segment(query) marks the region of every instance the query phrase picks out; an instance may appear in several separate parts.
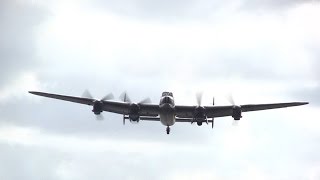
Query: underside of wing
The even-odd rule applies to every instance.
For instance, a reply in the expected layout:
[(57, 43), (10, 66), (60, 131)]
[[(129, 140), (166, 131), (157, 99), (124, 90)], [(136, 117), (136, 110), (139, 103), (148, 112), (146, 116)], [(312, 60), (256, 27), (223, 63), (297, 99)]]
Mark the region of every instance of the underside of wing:
[[(267, 110), (274, 109), (291, 107), (295, 106), (299, 106), (304, 105), (309, 103), (306, 102), (292, 102), (288, 103), (283, 103), (263, 104), (251, 104), (238, 106), (236, 106), (240, 108), (242, 112), (247, 112), (254, 111)], [(207, 116), (211, 118), (212, 117), (219, 117), (232, 116), (233, 112), (235, 106), (207, 106), (209, 107), (204, 107), (206, 108)]]
[(159, 105), (155, 104), (141, 104), (139, 105), (140, 107), (140, 115), (143, 116), (158, 116), (160, 112), (160, 110)]
[[(292, 102), (288, 103), (283, 103), (263, 104), (252, 104), (237, 106), (240, 107), (242, 112), (246, 112), (255, 111), (265, 110), (283, 108), (308, 104), (307, 102)], [(206, 116), (209, 118), (219, 117), (232, 116), (234, 109), (235, 106), (204, 106)], [(176, 106), (176, 114), (178, 118), (193, 118), (196, 110), (197, 106)]]
[[(157, 119), (160, 112), (159, 105), (151, 104), (139, 104), (106, 100), (97, 100), (89, 98), (70, 96), (40, 92), (30, 91), (29, 93), (40, 96), (56, 99), (77, 103), (82, 104), (93, 106), (99, 105), (98, 112), (105, 111), (111, 112), (119, 114), (128, 115), (135, 113), (134, 115), (142, 118), (154, 117), (150, 119), (160, 121)], [(235, 113), (235, 107), (239, 111), (240, 109), (240, 117), (242, 112), (256, 111), (272, 109), (283, 108), (308, 104), (307, 102), (291, 102), (289, 103), (284, 103), (262, 104), (252, 104), (237, 106), (206, 106), (199, 108), (199, 106), (175, 106), (176, 116), (176, 122), (192, 122), (196, 112), (198, 113), (200, 112), (204, 114), (208, 118), (231, 116)]]
[(136, 113), (136, 115), (141, 116), (158, 116), (159, 114), (159, 107), (158, 105), (150, 104), (136, 104), (124, 102), (108, 101), (103, 101), (103, 110), (109, 112), (111, 112), (119, 114), (128, 115)]
[(193, 118), (195, 110), (195, 108), (198, 106), (189, 106), (181, 105), (177, 105), (176, 107), (175, 105), (176, 115), (177, 117), (182, 118)]
[[(139, 120), (148, 121), (160, 121), (160, 118), (158, 117), (152, 117), (144, 116), (139, 118), (141, 119)], [(179, 117), (175, 118), (175, 122), (188, 122), (190, 123), (194, 121), (193, 118), (177, 118)], [(208, 122), (212, 122), (212, 120), (208, 120)]]
[(267, 104), (260, 104), (246, 105), (242, 105), (241, 107), (243, 112), (255, 111), (264, 110), (272, 109), (283, 108), (295, 106), (299, 106), (309, 104), (306, 102), (293, 102), (289, 103), (283, 103)]
[[(132, 112), (132, 108), (133, 104), (134, 103), (122, 102), (107, 100), (97, 100), (89, 98), (80, 97), (63, 95), (48, 93), (43, 92), (29, 91), (29, 93), (40, 96), (56, 99), (66, 101), (93, 106), (97, 103), (97, 105), (102, 106), (101, 111), (105, 111), (119, 114), (128, 115)], [(134, 104), (139, 107), (139, 111), (138, 112), (140, 116), (158, 116), (159, 112), (159, 107), (158, 105), (150, 104)], [(100, 107), (98, 109), (100, 110)]]

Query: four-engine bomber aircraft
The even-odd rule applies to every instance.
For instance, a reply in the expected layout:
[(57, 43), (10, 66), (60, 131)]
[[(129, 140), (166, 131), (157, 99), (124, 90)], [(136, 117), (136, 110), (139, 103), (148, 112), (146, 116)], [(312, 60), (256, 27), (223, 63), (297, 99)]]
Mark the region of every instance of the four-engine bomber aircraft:
[(88, 90), (85, 94), (85, 97), (75, 97), (41, 92), (29, 91), (29, 93), (36, 95), (83, 104), (93, 106), (93, 110), (94, 114), (99, 116), (101, 112), (105, 111), (123, 115), (123, 124), (125, 124), (125, 120), (128, 119), (132, 122), (139, 122), (139, 120), (154, 121), (160, 121), (166, 128), (167, 135), (170, 133), (170, 126), (174, 125), (177, 122), (197, 123), (198, 127), (205, 123), (214, 125), (214, 118), (219, 117), (231, 116), (234, 120), (239, 121), (242, 117), (242, 112), (254, 111), (298, 106), (308, 104), (308, 102), (294, 102), (286, 103), (264, 104), (236, 105), (235, 104), (227, 106), (215, 106), (213, 101), (213, 106), (201, 106), (201, 95), (197, 95), (197, 99), (198, 105), (194, 106), (176, 105), (175, 104), (172, 92), (163, 92), (159, 104), (151, 104), (151, 102), (148, 98), (138, 103), (132, 103), (125, 92), (122, 95), (122, 102), (118, 101), (113, 101), (113, 96), (111, 93), (100, 100), (93, 99)]

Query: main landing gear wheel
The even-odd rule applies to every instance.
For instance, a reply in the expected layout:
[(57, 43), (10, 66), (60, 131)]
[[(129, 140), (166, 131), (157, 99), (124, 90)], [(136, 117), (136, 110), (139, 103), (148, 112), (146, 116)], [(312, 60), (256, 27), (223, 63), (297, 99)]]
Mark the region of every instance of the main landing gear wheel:
[(170, 134), (170, 129), (169, 125), (166, 129), (166, 133), (169, 134)]

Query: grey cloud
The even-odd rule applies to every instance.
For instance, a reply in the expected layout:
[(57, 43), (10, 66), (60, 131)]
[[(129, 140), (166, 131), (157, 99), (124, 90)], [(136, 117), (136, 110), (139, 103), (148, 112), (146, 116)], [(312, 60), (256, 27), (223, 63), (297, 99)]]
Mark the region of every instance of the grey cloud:
[(4, 86), (12, 80), (19, 76), (23, 72), (30, 70), (37, 62), (35, 54), (35, 45), (34, 32), (36, 27), (47, 17), (48, 13), (46, 10), (40, 8), (40, 7), (29, 4), (22, 1), (2, 0), (0, 3), (0, 61), (0, 70), (1, 74), (0, 79), (0, 88)]
[(270, 11), (279, 10), (303, 3), (314, 2), (313, 0), (266, 0), (262, 1), (238, 0), (216, 1), (200, 0), (201, 1), (190, 0), (184, 1), (180, 0), (172, 1), (168, 0), (164, 1), (158, 0), (151, 1), (143, 0), (132, 0), (110, 1), (106, 1), (96, 0), (94, 1), (90, 1), (90, 4), (94, 7), (106, 11), (113, 12), (120, 15), (129, 16), (135, 18), (155, 20), (175, 21), (178, 20), (196, 20), (201, 21), (209, 19), (212, 19), (213, 16), (218, 15), (217, 18), (221, 18), (218, 13), (222, 10), (226, 10), (225, 7), (231, 7), (231, 12), (235, 8), (238, 10), (247, 11), (266, 10)]
[(315, 106), (319, 107), (320, 105), (320, 87), (311, 87), (313, 88), (299, 87), (296, 89), (292, 91), (294, 92), (291, 92), (291, 96), (294, 97), (300, 97), (298, 98), (303, 99), (308, 102), (309, 102), (311, 106)]
[(173, 21), (176, 18), (180, 18), (184, 16), (189, 17), (190, 12), (196, 3), (195, 1), (191, 0), (184, 1), (182, 0), (172, 1), (168, 0), (164, 1), (155, 1), (137, 0), (133, 1), (127, 0), (123, 0), (115, 2), (116, 1), (102, 1), (98, 0), (94, 1), (93, 6), (103, 8), (102, 10), (106, 10), (122, 15), (149, 19), (163, 19), (172, 18)]
[(247, 9), (250, 8), (259, 9), (259, 10), (263, 9), (272, 10), (276, 10), (293, 6), (305, 3), (314, 2), (316, 1), (312, 0), (261, 0), (244, 0), (243, 3), (243, 8)]
[(312, 77), (309, 78), (309, 80), (312, 80), (315, 86), (311, 87), (307, 87), (302, 84), (290, 94), (292, 95), (290, 96), (299, 97), (302, 99), (306, 99), (306, 101), (309, 101), (312, 105), (319, 106), (320, 106), (320, 59), (319, 46), (319, 42), (313, 42), (315, 43), (310, 46), (308, 46), (308, 48), (310, 55), (312, 58), (312, 66), (311, 70), (312, 72)]
[[(180, 139), (180, 143), (184, 143), (189, 144), (190, 142), (203, 143), (211, 139), (204, 135), (205, 134), (211, 132), (208, 125), (201, 128), (189, 124), (184, 126), (178, 125), (172, 128), (174, 138), (167, 139), (167, 135), (165, 133), (165, 127), (159, 122), (154, 123), (152, 122), (141, 122), (138, 124), (133, 124), (127, 121), (124, 127), (122, 123), (122, 116), (105, 112), (103, 113), (105, 120), (103, 121), (97, 121), (94, 114), (91, 112), (92, 108), (91, 107), (48, 99), (42, 99), (40, 103), (25, 102), (14, 99), (12, 103), (8, 103), (0, 109), (1, 119), (0, 125), (5, 126), (9, 124), (25, 127), (30, 127), (44, 129), (48, 132), (56, 133), (80, 135), (85, 135), (89, 137), (104, 136), (117, 139), (142, 139), (145, 141), (160, 141), (175, 142), (175, 139)], [(185, 135), (185, 132), (192, 129), (196, 131), (192, 134)], [(203, 136), (200, 140), (196, 138), (196, 135)], [(209, 131), (203, 131), (204, 128)], [(15, 113), (11, 113), (14, 109)]]
[[(217, 122), (214, 131), (207, 126), (199, 127), (188, 124), (177, 124), (173, 127), (171, 136), (165, 135), (165, 127), (158, 123), (151, 123), (143, 122), (138, 125), (128, 124), (123, 126), (121, 116), (104, 113), (106, 120), (101, 122), (96, 122), (90, 107), (38, 97), (42, 101), (37, 103), (27, 98), (20, 99), (12, 98), (10, 102), (3, 104), (0, 109), (1, 119), (0, 127), (11, 123), (17, 126), (39, 128), (46, 132), (62, 135), (74, 135), (91, 139), (105, 137), (116, 140), (124, 140), (143, 142), (164, 142), (170, 144), (197, 146), (201, 150), (193, 152), (183, 151), (168, 154), (164, 151), (159, 155), (151, 156), (140, 153), (121, 153), (117, 152), (89, 153), (62, 153), (58, 150), (54, 149), (29, 146), (13, 146), (6, 144), (0, 144), (0, 179), (47, 179), (65, 179), (62, 175), (57, 174), (58, 169), (67, 174), (76, 174), (77, 179), (129, 179), (133, 177), (139, 179), (162, 179), (170, 174), (205, 170), (212, 172), (216, 171), (224, 179), (234, 179), (234, 175), (238, 176), (246, 170), (248, 161), (254, 166), (265, 170), (276, 179), (285, 174), (293, 173), (292, 178), (302, 173), (294, 170), (304, 170), (307, 166), (320, 160), (320, 156), (314, 156), (319, 150), (317, 137), (307, 135), (304, 129), (292, 130), (285, 124), (279, 124), (279, 119), (270, 119), (262, 114), (258, 114), (250, 129), (255, 131), (249, 134), (254, 137), (254, 146), (249, 153), (241, 157), (237, 148), (227, 155), (232, 158), (220, 157), (227, 154), (223, 151), (223, 134), (231, 124), (231, 119), (222, 119)], [(83, 71), (75, 66), (69, 66), (62, 69), (59, 63), (49, 62), (47, 69), (54, 69), (54, 73), (48, 73), (45, 68), (39, 71), (41, 83), (58, 83), (57, 87), (48, 89), (52, 92), (80, 96), (84, 89), (88, 88), (92, 90), (94, 95), (98, 98), (109, 92), (114, 92), (117, 97), (124, 90), (128, 91), (133, 100), (138, 101), (146, 96), (150, 96), (157, 103), (161, 91), (171, 87), (167, 82), (172, 81), (179, 83), (174, 77), (177, 72), (166, 68), (144, 71), (144, 67), (139, 67), (135, 70), (128, 70), (129, 66), (120, 67), (114, 75), (103, 68), (91, 74)], [(1, 18), (0, 25), (7, 24), (2, 38), (9, 37), (14, 45), (5, 44), (4, 49), (9, 47), (17, 53), (8, 53), (5, 59), (17, 59), (17, 61), (3, 61), (0, 68), (3, 76), (0, 82), (8, 82), (7, 76), (14, 78), (8, 71), (16, 74), (35, 65), (33, 27), (42, 21), (43, 14), (40, 9), (32, 7), (22, 7), (19, 11), (26, 19), (20, 22), (20, 16), (15, 18), (15, 13), (7, 9), (13, 9), (17, 11), (16, 7), (10, 5), (9, 1), (1, 1), (0, 8), (5, 7), (3, 11), (12, 18)], [(200, 81), (211, 84), (213, 79), (230, 75), (241, 74), (244, 78), (250, 78), (263, 80), (280, 78), (285, 81), (288, 77), (277, 74), (272, 69), (277, 63), (262, 63), (268, 60), (252, 62), (254, 58), (245, 56), (240, 60), (232, 56), (225, 56), (220, 59), (213, 61), (209, 59), (202, 64), (195, 60), (190, 60), (196, 70), (192, 72), (195, 79), (186, 79), (186, 84), (196, 84)], [(112, 2), (110, 11), (120, 12), (129, 15), (136, 13), (140, 16), (166, 16), (187, 15), (194, 2), (188, 1), (185, 5), (183, 1), (167, 2), (169, 9), (160, 2), (152, 2), (140, 1), (136, 3), (121, 1), (121, 3)], [(290, 164), (294, 164), (291, 169), (282, 170)], [(28, 46), (25, 51), (22, 47), (25, 41)], [(154, 147), (150, 146), (144, 151), (152, 151)], [(305, 158), (314, 159), (310, 162), (305, 162)], [(193, 11), (200, 11), (197, 6)], [(18, 28), (26, 31), (17, 32)], [(16, 22), (6, 22), (12, 19)], [(174, 70), (180, 67), (170, 67)], [(30, 61), (22, 61), (23, 58)], [(180, 73), (190, 73), (184, 71)], [(293, 159), (297, 161), (292, 163)]]
[[(177, 170), (174, 168), (191, 170), (194, 165), (190, 164), (190, 168), (185, 166), (180, 167), (180, 161), (173, 161), (171, 164), (169, 158), (173, 159), (177, 158), (187, 163), (191, 159), (185, 158), (188, 154), (184, 153), (179, 155), (175, 154), (162, 155), (158, 156), (149, 155), (145, 155), (141, 153), (122, 153), (111, 151), (106, 151), (99, 153), (84, 153), (80, 154), (69, 152), (60, 152), (54, 149), (32, 146), (25, 146), (17, 145), (9, 146), (6, 144), (0, 144), (1, 150), (0, 159), (2, 163), (0, 165), (0, 178), (13, 180), (24, 179), (31, 180), (50, 179), (72, 179), (74, 178), (83, 180), (88, 179), (98, 179), (96, 180), (108, 179), (162, 179)], [(164, 163), (168, 168), (164, 173), (161, 170)], [(206, 166), (203, 162), (201, 166), (202, 167)], [(200, 165), (199, 159), (196, 163)], [(152, 146), (148, 146), (152, 151)], [(205, 155), (201, 155), (203, 160)], [(163, 161), (167, 159), (167, 163)]]
[(1, 151), (0, 156), (0, 179), (15, 180), (21, 179), (32, 180), (43, 180), (41, 179), (53, 180), (58, 179), (57, 169), (59, 168), (59, 164), (65, 160), (65, 155), (64, 157), (62, 153), (45, 148), (37, 148), (31, 147), (12, 144), (12, 145), (0, 142), (0, 147)]
[[(276, 119), (269, 121), (261, 121), (267, 124), (261, 124), (257, 121), (251, 121), (257, 125), (255, 129), (248, 129), (252, 139), (252, 147), (245, 152), (240, 151), (236, 148), (227, 152), (224, 151), (224, 141), (223, 134), (226, 133), (226, 129), (216, 129), (215, 134), (206, 134), (205, 136), (211, 135), (212, 144), (208, 143), (198, 144), (191, 143), (186, 147), (194, 147), (192, 150), (183, 148), (181, 142), (177, 142), (176, 136), (171, 136), (164, 141), (167, 146), (161, 147), (165, 149), (160, 151), (153, 146), (153, 142), (160, 142), (154, 139), (151, 143), (146, 142), (146, 136), (130, 141), (135, 142), (144, 142), (146, 149), (137, 150), (137, 152), (126, 151), (100, 150), (92, 152), (80, 151), (75, 153), (68, 149), (55, 149), (51, 147), (44, 147), (36, 145), (19, 145), (0, 144), (1, 151), (0, 158), (1, 162), (6, 162), (0, 164), (0, 177), (13, 180), (22, 178), (27, 179), (69, 179), (73, 177), (77, 179), (86, 179), (90, 178), (97, 179), (167, 179), (175, 175), (181, 175), (185, 177), (193, 173), (197, 172), (201, 174), (209, 173), (225, 180), (234, 179), (234, 176), (243, 177), (248, 168), (252, 168), (263, 171), (271, 179), (284, 179), (288, 178), (293, 179), (305, 179), (308, 168), (319, 161), (320, 156), (316, 154), (319, 150), (318, 139), (305, 132), (301, 129), (292, 128), (280, 120)], [(68, 141), (53, 141), (54, 147), (58, 147), (61, 145), (56, 143), (68, 143)], [(165, 141), (170, 139), (175, 139), (172, 146)], [(93, 149), (97, 147), (84, 147), (84, 149)], [(192, 134), (199, 138), (205, 137)], [(230, 132), (236, 136), (237, 132)], [(81, 145), (85, 146), (88, 144), (84, 143)], [(194, 141), (191, 138), (187, 141)], [(78, 136), (79, 139), (84, 136)], [(19, 174), (16, 172), (19, 168)]]
[[(311, 106), (315, 106), (319, 107), (320, 105), (320, 87), (318, 86), (316, 87), (297, 87), (297, 89), (295, 89), (289, 94), (293, 97), (297, 97), (301, 99), (303, 99), (308, 102), (309, 102)], [(318, 81), (317, 83), (319, 84), (320, 82)]]

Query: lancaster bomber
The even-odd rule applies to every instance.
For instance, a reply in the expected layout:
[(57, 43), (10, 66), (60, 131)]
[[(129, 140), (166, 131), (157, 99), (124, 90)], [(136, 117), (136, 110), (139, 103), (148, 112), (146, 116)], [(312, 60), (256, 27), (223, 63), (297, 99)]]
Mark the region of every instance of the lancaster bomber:
[(97, 117), (101, 117), (101, 113), (104, 111), (115, 113), (123, 115), (123, 125), (127, 119), (131, 122), (139, 122), (140, 120), (147, 121), (160, 121), (166, 128), (166, 133), (170, 134), (170, 126), (173, 126), (176, 122), (197, 123), (198, 127), (204, 123), (208, 124), (211, 123), (213, 129), (215, 118), (222, 117), (231, 116), (235, 121), (239, 121), (242, 117), (242, 112), (255, 111), (289, 107), (294, 106), (306, 105), (309, 102), (294, 102), (284, 103), (262, 104), (235, 105), (233, 100), (231, 98), (232, 105), (224, 106), (216, 106), (213, 98), (213, 105), (209, 106), (202, 106), (201, 104), (202, 94), (197, 94), (197, 105), (192, 106), (184, 105), (176, 105), (174, 99), (172, 92), (163, 92), (161, 96), (159, 104), (152, 104), (149, 98), (148, 98), (137, 103), (133, 103), (128, 96), (127, 93), (123, 93), (121, 97), (122, 101), (118, 101), (112, 100), (114, 95), (109, 94), (100, 100), (94, 99), (88, 91), (85, 92), (83, 97), (78, 97), (47, 93), (43, 92), (29, 91), (31, 94), (67, 101), (88, 105), (93, 107), (92, 111)]

